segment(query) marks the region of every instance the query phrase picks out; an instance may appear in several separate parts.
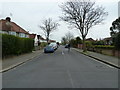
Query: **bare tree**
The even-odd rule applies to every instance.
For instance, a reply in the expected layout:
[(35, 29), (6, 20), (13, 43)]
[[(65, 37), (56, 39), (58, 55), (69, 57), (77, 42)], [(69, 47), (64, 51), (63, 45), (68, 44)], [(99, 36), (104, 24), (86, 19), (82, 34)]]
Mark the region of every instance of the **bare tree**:
[(69, 44), (71, 40), (72, 39), (74, 38), (74, 35), (70, 32), (69, 32), (65, 34), (66, 39)]
[(61, 42), (63, 45), (67, 44), (67, 41), (65, 35), (63, 38), (62, 36)]
[(56, 30), (59, 24), (56, 22), (54, 22), (50, 17), (49, 19), (43, 20), (42, 25), (40, 25), (38, 26), (42, 29), (47, 41), (47, 44), (49, 42), (49, 38), (51, 33), (55, 30)]
[(72, 38), (73, 40), (74, 36), (71, 32), (67, 32), (69, 33), (66, 33), (64, 37), (62, 37), (61, 42), (64, 44), (70, 43), (70, 42)]
[(103, 7), (95, 6), (95, 2), (91, 2), (90, 0), (86, 1), (88, 0), (70, 0), (72, 1), (68, 1), (62, 4), (60, 7), (61, 8), (63, 12), (63, 15), (64, 16), (60, 17), (63, 21), (67, 22), (72, 26), (80, 31), (83, 41), (83, 51), (86, 51), (85, 40), (87, 35), (90, 28), (101, 23), (105, 18), (105, 16), (109, 15), (107, 14), (109, 13), (105, 12)]

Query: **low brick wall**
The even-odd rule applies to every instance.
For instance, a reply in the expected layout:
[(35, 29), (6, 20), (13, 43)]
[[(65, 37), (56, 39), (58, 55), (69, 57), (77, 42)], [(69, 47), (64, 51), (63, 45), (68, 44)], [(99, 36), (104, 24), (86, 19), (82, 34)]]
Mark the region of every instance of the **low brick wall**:
[(112, 56), (119, 57), (120, 59), (120, 51), (112, 49), (100, 49), (96, 48), (92, 51), (99, 53)]
[[(120, 59), (120, 51), (112, 49), (108, 49), (98, 48), (87, 48), (88, 51), (91, 51), (103, 54), (112, 56), (119, 57)], [(78, 47), (76, 48), (82, 49), (82, 44), (78, 44)]]
[(115, 51), (113, 56), (115, 56), (119, 58), (120, 58), (120, 51)]

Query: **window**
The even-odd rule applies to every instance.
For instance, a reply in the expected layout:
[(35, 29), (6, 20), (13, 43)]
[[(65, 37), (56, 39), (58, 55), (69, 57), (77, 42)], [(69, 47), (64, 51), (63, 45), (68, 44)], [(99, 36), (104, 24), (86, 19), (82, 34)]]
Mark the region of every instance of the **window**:
[(10, 35), (15, 35), (16, 37), (16, 32), (10, 31), (9, 32)]
[(7, 34), (9, 33), (6, 31), (1, 31), (0, 29), (0, 33)]
[(19, 37), (25, 37), (25, 34), (23, 33), (19, 33)]
[(4, 32), (0, 30), (0, 33), (2, 33)]
[(29, 35), (26, 34), (26, 38), (29, 38)]

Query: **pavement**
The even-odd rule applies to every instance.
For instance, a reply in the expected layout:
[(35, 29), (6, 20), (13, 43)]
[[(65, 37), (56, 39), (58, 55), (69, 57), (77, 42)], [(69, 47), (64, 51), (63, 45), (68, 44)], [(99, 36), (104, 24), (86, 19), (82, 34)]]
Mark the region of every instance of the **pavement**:
[(99, 62), (92, 58), (84, 55), (76, 51), (71, 49), (69, 53), (67, 48), (66, 50), (65, 48), (61, 46), (53, 53), (42, 53), (38, 55), (38, 56), (27, 62), (6, 72), (2, 73), (2, 84), (3, 88), (118, 88), (118, 69), (110, 66), (110, 65), (103, 63)]
[(0, 72), (5, 72), (18, 66), (27, 62), (28, 61), (29, 61), (38, 56), (44, 51), (42, 50), (36, 50), (38, 51), (33, 51), (30, 53), (25, 54), (17, 56), (15, 56), (8, 58), (4, 59), (0, 62), (2, 62), (2, 70), (0, 70)]
[(79, 52), (80, 52), (80, 53), (95, 59), (104, 63), (108, 64), (112, 66), (120, 69), (120, 58), (115, 57), (102, 54), (94, 52), (89, 51), (88, 50), (85, 54), (81, 49), (73, 48), (75, 50)]

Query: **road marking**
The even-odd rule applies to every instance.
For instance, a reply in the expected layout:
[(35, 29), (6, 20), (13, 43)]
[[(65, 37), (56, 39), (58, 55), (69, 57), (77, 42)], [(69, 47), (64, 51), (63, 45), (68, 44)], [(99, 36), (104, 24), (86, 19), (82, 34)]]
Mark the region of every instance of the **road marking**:
[(62, 55), (64, 55), (64, 52), (62, 50)]
[(72, 78), (72, 77), (69, 70), (67, 70), (68, 76), (70, 80), (72, 87), (73, 88), (74, 88), (74, 84)]
[[(68, 77), (70, 81), (72, 88), (75, 88), (73, 80), (70, 72), (67, 66), (66, 68), (66, 72), (68, 75)], [(64, 61), (65, 59), (65, 55), (63, 55)], [(62, 53), (63, 54), (64, 54), (63, 50)], [(66, 63), (66, 62), (65, 61), (65, 63)]]

